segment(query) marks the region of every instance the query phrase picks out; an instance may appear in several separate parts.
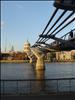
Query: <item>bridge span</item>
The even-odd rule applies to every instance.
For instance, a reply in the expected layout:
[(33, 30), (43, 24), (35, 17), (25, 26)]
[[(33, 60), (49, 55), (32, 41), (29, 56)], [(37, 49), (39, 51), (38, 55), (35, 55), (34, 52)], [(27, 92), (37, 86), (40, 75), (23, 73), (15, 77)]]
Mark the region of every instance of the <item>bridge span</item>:
[[(52, 5), (56, 8), (55, 9), (46, 26), (43, 31), (39, 36), (38, 40), (36, 42), (32, 47), (27, 47), (26, 49), (28, 57), (29, 55), (30, 61), (31, 62), (33, 62), (33, 55), (35, 55), (37, 60), (36, 61), (36, 70), (40, 70), (39, 69), (43, 70), (45, 69), (44, 65), (45, 66), (43, 58), (44, 58), (44, 52), (55, 51), (62, 51), (66, 50), (67, 51), (71, 50), (75, 50), (75, 28), (70, 31), (66, 33), (64, 33), (64, 35), (60, 37), (56, 36), (63, 31), (65, 28), (66, 30), (66, 27), (73, 23), (74, 23), (75, 26), (75, 1), (75, 0), (69, 0), (69, 2), (65, 0), (55, 0), (54, 5)], [(53, 26), (52, 24), (51, 26), (47, 32), (46, 31), (48, 27), (51, 23), (55, 16), (56, 16), (57, 12), (59, 12), (60, 8), (62, 12), (61, 14), (60, 14), (56, 20), (55, 19), (53, 24), (52, 22)], [(66, 15), (66, 18), (62, 18), (64, 19), (62, 20), (63, 19), (61, 18), (65, 16), (64, 15), (69, 11), (69, 15)], [(48, 40), (49, 40), (51, 39), (54, 41), (52, 42), (49, 43)], [(73, 15), (74, 17), (72, 17)]]

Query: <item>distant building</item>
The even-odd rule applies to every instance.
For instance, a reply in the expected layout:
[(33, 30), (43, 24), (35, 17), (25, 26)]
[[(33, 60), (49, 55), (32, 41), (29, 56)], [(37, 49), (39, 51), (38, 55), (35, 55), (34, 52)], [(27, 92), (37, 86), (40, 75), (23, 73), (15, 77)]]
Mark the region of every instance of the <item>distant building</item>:
[(7, 58), (11, 55), (7, 52), (1, 52), (0, 56), (0, 60), (7, 60)]
[(29, 52), (30, 50), (30, 44), (28, 40), (27, 40), (24, 45), (24, 50), (22, 51), (26, 52)]
[(70, 61), (75, 60), (75, 50), (71, 50), (73, 51), (66, 51), (56, 52), (56, 60), (59, 61)]
[(75, 50), (72, 50), (71, 53), (72, 59), (75, 60)]
[(4, 52), (6, 53), (1, 53), (0, 56), (0, 60), (29, 60), (29, 59), (26, 53), (24, 52), (13, 52), (15, 53), (7, 52), (9, 53)]
[(10, 51), (8, 52), (12, 53), (16, 52), (14, 51), (14, 47), (13, 44)]
[(30, 43), (28, 41), (27, 39), (27, 41), (24, 45), (24, 48), (23, 52), (17, 51), (18, 52), (14, 51), (14, 46), (12, 46), (10, 51), (8, 52), (2, 52), (0, 55), (0, 59), (3, 60), (29, 60), (29, 59), (26, 52), (29, 52), (30, 50)]

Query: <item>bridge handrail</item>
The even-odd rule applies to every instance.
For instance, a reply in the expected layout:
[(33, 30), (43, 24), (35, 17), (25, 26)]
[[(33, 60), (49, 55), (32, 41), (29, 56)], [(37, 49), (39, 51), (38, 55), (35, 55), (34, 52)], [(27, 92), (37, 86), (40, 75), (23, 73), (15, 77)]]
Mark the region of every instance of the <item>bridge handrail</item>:
[[(43, 92), (45, 94), (49, 94), (50, 95), (52, 93), (57, 94), (64, 93), (62, 94), (67, 93), (75, 93), (75, 87), (72, 87), (74, 86), (75, 78), (55, 78), (51, 79), (3, 79), (1, 80), (2, 84), (1, 82), (2, 85), (1, 90), (1, 95), (4, 95), (2, 96), (7, 95), (29, 95), (33, 94), (33, 95), (37, 93), (39, 94)], [(62, 88), (61, 87), (66, 89), (64, 90), (59, 90)], [(22, 84), (24, 81), (23, 88), (22, 86), (21, 88)], [(50, 84), (53, 84), (53, 86), (54, 87), (50, 88), (52, 85)], [(63, 84), (64, 81), (66, 83), (68, 84)], [(12, 84), (14, 81), (15, 85), (14, 83), (13, 86), (12, 85)], [(49, 83), (47, 85), (47, 82), (51, 82)], [(14, 87), (13, 88), (14, 85), (16, 86)], [(62, 81), (62, 84), (59, 83), (61, 83)], [(49, 89), (48, 87), (49, 84)], [(55, 86), (55, 91), (54, 89)], [(26, 81), (26, 85), (25, 83)], [(21, 82), (21, 86), (20, 85)], [(73, 83), (73, 86), (72, 85)]]
[(45, 81), (50, 80), (75, 80), (75, 78), (53, 78), (51, 79), (1, 79), (0, 81), (44, 81), (47, 80)]

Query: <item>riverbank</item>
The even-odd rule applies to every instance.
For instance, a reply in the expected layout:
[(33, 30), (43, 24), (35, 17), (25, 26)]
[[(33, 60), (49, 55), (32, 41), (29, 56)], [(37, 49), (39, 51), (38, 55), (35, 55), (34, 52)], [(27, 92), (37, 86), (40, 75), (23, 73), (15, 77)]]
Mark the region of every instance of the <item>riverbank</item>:
[[(29, 63), (29, 60), (0, 60), (1, 63)], [(65, 61), (53, 61), (45, 60), (45, 63), (49, 63), (54, 62), (52, 63), (57, 62), (59, 63), (62, 62), (64, 63), (65, 62), (75, 62), (75, 60)]]
[(55, 61), (58, 62), (75, 62), (75, 60), (69, 60), (65, 61), (67, 60), (63, 61), (61, 60), (59, 61)]
[(29, 60), (0, 60), (1, 63), (29, 63)]

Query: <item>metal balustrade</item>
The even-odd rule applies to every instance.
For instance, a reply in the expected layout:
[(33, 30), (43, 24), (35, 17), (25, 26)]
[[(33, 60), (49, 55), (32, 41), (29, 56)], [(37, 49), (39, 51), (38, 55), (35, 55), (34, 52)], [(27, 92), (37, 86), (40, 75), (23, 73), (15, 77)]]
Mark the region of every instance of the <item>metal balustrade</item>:
[(71, 93), (75, 94), (75, 78), (60, 78), (56, 79), (26, 79), (14, 80), (16, 79), (12, 80), (1, 80), (1, 95), (33, 95), (31, 94), (35, 95), (37, 94), (42, 95), (46, 95), (50, 94), (48, 95), (53, 94), (63, 94), (67, 93), (71, 94)]

